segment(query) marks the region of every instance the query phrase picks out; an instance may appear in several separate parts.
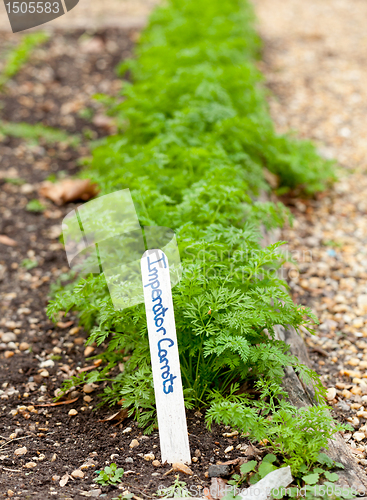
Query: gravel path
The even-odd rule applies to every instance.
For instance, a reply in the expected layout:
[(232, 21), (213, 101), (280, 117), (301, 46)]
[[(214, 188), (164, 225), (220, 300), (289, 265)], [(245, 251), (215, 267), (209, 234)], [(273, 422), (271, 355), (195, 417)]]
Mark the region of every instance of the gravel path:
[(263, 61), (260, 65), (272, 94), (270, 101), (271, 114), (280, 132), (295, 128), (299, 137), (315, 140), (322, 155), (336, 158), (344, 168), (339, 181), (331, 192), (324, 193), (313, 200), (286, 200), (295, 216), (294, 228), (284, 230), (282, 238), (289, 241), (288, 251), (299, 263), (299, 272), (289, 267), (288, 278), (295, 301), (312, 307), (321, 321), (316, 337), (306, 338), (314, 365), (328, 388), (328, 397), (340, 419), (350, 421), (356, 432), (345, 434), (345, 438), (361, 465), (366, 466), (367, 436), (367, 233), (366, 217), (367, 207), (367, 178), (365, 174), (367, 158), (367, 146), (365, 120), (367, 105), (366, 31), (367, 3), (361, 0), (308, 0), (255, 0), (260, 32), (265, 42)]

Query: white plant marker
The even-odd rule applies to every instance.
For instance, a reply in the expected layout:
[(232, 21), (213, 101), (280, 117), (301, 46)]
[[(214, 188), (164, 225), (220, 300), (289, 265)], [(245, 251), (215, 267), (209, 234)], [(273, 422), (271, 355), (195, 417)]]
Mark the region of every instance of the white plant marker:
[(188, 439), (187, 425), (184, 402), (178, 349), (172, 297), (170, 276), (168, 259), (162, 249), (146, 250), (141, 260), (141, 265), (144, 294), (151, 358), (160, 439), (162, 463), (172, 463), (179, 462), (191, 464), (191, 458)]

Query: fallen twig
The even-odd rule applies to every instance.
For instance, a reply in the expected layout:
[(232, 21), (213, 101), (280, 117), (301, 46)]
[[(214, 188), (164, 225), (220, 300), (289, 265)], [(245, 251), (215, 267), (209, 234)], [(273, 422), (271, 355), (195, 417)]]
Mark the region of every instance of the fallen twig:
[(171, 469), (164, 473), (163, 476), (163, 477), (168, 475), (174, 471), (174, 470), (172, 467)]
[(328, 357), (329, 355), (329, 353), (325, 350), (322, 348), (318, 346), (312, 346), (311, 349), (316, 352), (320, 354), (325, 357)]
[(80, 398), (78, 397), (71, 400), (63, 401), (55, 403), (39, 404), (41, 405), (33, 405), (36, 407), (52, 407), (62, 405), (70, 404), (78, 400)]
[[(133, 486), (127, 485), (127, 489), (130, 490), (137, 490), (139, 493), (140, 494), (149, 499), (153, 499), (154, 497), (150, 495), (145, 494), (144, 491), (143, 491), (135, 486)], [(136, 497), (134, 494), (134, 499), (140, 497)]]
[(25, 436), (17, 438), (12, 439), (0, 446), (0, 450), (1, 449), (7, 445), (15, 441), (28, 438), (32, 436), (29, 435), (27, 436)]

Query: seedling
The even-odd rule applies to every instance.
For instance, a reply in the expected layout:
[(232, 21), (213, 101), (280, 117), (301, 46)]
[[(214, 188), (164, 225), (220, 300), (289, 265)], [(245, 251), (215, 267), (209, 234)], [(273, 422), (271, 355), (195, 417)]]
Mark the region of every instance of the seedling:
[[(345, 487), (341, 488), (335, 484), (340, 475), (328, 469), (345, 468), (342, 464), (334, 461), (324, 453), (320, 453), (316, 461), (319, 466), (311, 468), (304, 463), (300, 466), (293, 483), (296, 486), (284, 487), (275, 487), (272, 491), (271, 496), (275, 499), (304, 498), (307, 500), (312, 500), (326, 496), (334, 500), (338, 500), (350, 498), (354, 498), (356, 494), (351, 488)], [(280, 467), (273, 464), (278, 461), (276, 456), (271, 453), (265, 456), (259, 466), (256, 460), (249, 461), (241, 465), (240, 470), (240, 474), (234, 474), (227, 483), (232, 487), (222, 499), (225, 500), (241, 499), (241, 496), (235, 495), (239, 487), (245, 487), (245, 485), (255, 485), (269, 474)]]
[(156, 495), (163, 499), (170, 498), (177, 498), (190, 497), (192, 496), (190, 492), (188, 490), (185, 482), (179, 480), (179, 475), (177, 475), (173, 484), (170, 486), (157, 491)]
[(46, 207), (38, 200), (36, 199), (32, 199), (34, 200), (29, 201), (27, 205), (26, 206), (26, 210), (30, 212), (32, 212), (39, 213), (44, 211)]
[[(25, 184), (25, 180), (24, 180), (20, 178), (16, 177), (15, 178), (11, 177), (12, 178), (6, 178), (4, 179), (6, 183), (14, 185), (20, 185), (18, 186)], [(0, 133), (2, 132), (0, 128)]]
[[(36, 124), (32, 125), (27, 123), (21, 122), (18, 123), (6, 122), (0, 120), (0, 133), (6, 136), (20, 138), (36, 144), (40, 141), (47, 144), (59, 143), (61, 142), (66, 143), (75, 148), (80, 142), (79, 136), (71, 136), (62, 130), (45, 126), (41, 124)], [(8, 178), (7, 182), (11, 182)]]
[(127, 491), (125, 494), (124, 492), (117, 497), (112, 498), (112, 500), (131, 500), (134, 496), (134, 494), (130, 492)]
[(38, 266), (38, 262), (36, 260), (32, 259), (24, 259), (21, 264), (21, 266), (25, 268), (27, 270), (31, 270), (36, 267)]
[(112, 484), (111, 485), (121, 482), (121, 478), (123, 477), (124, 473), (124, 469), (118, 468), (115, 463), (111, 463), (110, 466), (106, 466), (103, 471), (95, 471), (99, 476), (93, 480), (99, 484), (104, 485)]
[(2, 71), (0, 75), (0, 87), (9, 79), (16, 75), (26, 62), (27, 62), (31, 55), (33, 50), (39, 45), (47, 41), (50, 35), (44, 32), (37, 32), (35, 33), (31, 33), (24, 36), (19, 44), (12, 50), (8, 54)]

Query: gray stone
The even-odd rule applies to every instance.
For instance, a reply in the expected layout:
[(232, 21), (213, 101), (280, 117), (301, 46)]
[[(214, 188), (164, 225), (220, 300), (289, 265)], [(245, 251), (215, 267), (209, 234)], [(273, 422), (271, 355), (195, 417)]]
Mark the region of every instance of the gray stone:
[(133, 463), (134, 461), (132, 457), (127, 457), (125, 460), (126, 463)]
[(340, 400), (336, 405), (337, 408), (343, 411), (348, 411), (350, 410), (350, 406), (343, 400)]
[(233, 466), (228, 464), (221, 464), (217, 465), (210, 465), (208, 471), (209, 478), (210, 477), (226, 477), (230, 476), (232, 472)]
[(90, 493), (90, 497), (99, 497), (101, 495), (102, 491), (101, 489), (95, 489), (97, 490), (93, 490), (88, 493)]

